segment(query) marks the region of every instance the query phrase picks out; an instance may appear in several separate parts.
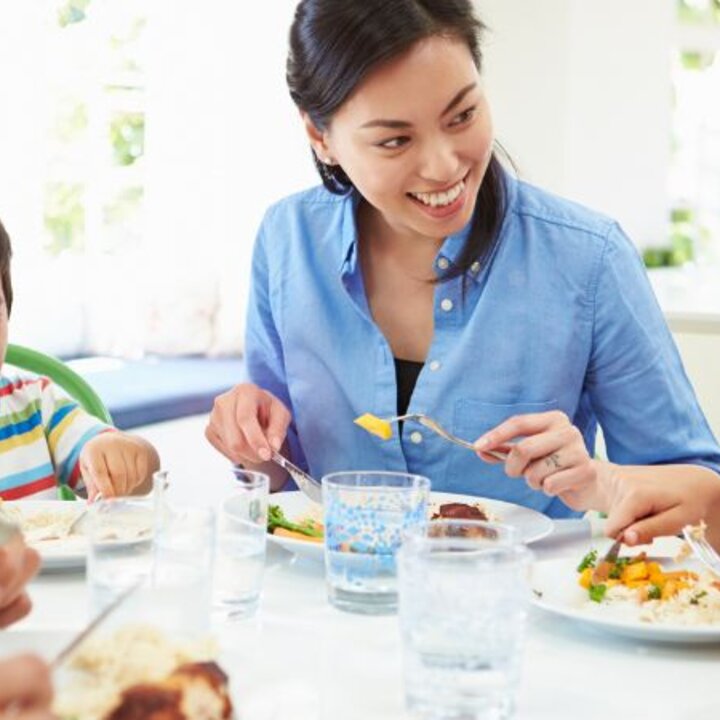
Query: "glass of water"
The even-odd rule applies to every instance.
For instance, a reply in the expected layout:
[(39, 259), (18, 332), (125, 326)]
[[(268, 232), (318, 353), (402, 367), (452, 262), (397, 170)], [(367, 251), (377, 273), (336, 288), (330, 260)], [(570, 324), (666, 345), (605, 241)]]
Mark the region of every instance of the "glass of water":
[(232, 493), (223, 501), (219, 509), (216, 550), (216, 569), (214, 582), (213, 605), (227, 619), (238, 619), (253, 615), (259, 606), (265, 565), (267, 526), (269, 477), (265, 474), (234, 467)]
[(529, 578), (530, 553), (520, 542), (514, 528), (480, 521), (447, 520), (430, 522), (424, 531), (405, 534), (398, 556), (399, 576), (399, 611), (402, 636), (406, 703), (410, 712), (421, 718), (465, 720), (501, 720), (512, 717), (519, 680), (530, 589)]
[(214, 560), (215, 514), (213, 508), (198, 506), (187, 506), (164, 503), (158, 509), (151, 587), (152, 593), (151, 603), (158, 613), (157, 624), (172, 630), (181, 629), (190, 635), (206, 631), (210, 624), (211, 594)]
[(87, 574), (90, 608), (92, 614), (100, 612), (125, 590), (138, 583), (149, 585), (152, 571), (155, 506), (153, 499), (138, 497), (123, 497), (96, 501), (89, 507), (86, 522), (88, 541)]
[(389, 472), (342, 472), (325, 476), (322, 480), (325, 530), (325, 556), (329, 602), (338, 609), (365, 614), (387, 614), (397, 610), (396, 551), (400, 545), (402, 531), (426, 524), (430, 481), (419, 475)]

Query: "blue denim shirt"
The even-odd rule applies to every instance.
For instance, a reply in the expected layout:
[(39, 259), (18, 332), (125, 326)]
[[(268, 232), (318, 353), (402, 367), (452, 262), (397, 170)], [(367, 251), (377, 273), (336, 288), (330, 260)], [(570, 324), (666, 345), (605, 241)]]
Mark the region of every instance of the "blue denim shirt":
[[(472, 441), (512, 415), (561, 409), (583, 433), (588, 451), (593, 454), (597, 424), (603, 428), (609, 460), (627, 464), (696, 463), (720, 472), (720, 450), (699, 407), (635, 249), (615, 222), (508, 176), (506, 217), (489, 261), (468, 271), (464, 294), (462, 277), (437, 284), (434, 292), (434, 337), (407, 411), (427, 413), (457, 435)], [(254, 252), (246, 341), (246, 360), (250, 380), (278, 396), (294, 416), (288, 435), (293, 460), (317, 477), (333, 471), (379, 469), (416, 472), (430, 477), (433, 489), (496, 498), (535, 508), (557, 518), (577, 515), (560, 500), (530, 489), (522, 479), (507, 478), (501, 465), (487, 465), (473, 453), (453, 445), (413, 423), (405, 423), (402, 434), (384, 442), (356, 426), (352, 419), (365, 412), (391, 417), (396, 412), (396, 378), (391, 348), (370, 315), (358, 255), (356, 219), (357, 195), (339, 197), (317, 188), (286, 198), (270, 208), (261, 225)], [(445, 240), (436, 258), (438, 273), (458, 258), (469, 227)]]

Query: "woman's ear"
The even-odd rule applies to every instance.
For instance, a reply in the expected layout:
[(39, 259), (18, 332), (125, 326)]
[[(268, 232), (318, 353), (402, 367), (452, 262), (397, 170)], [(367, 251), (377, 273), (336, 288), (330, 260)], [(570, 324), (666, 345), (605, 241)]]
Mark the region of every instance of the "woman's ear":
[(308, 139), (315, 153), (320, 161), (328, 165), (332, 165), (336, 162), (332, 157), (328, 148), (327, 141), (326, 132), (319, 130), (306, 112), (301, 112), (302, 119)]

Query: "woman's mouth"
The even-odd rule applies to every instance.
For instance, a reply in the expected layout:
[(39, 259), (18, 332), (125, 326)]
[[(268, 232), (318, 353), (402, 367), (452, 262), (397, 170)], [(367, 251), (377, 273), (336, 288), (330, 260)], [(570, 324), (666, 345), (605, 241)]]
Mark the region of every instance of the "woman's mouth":
[(456, 213), (463, 207), (466, 197), (466, 176), (451, 187), (444, 191), (440, 192), (410, 192), (406, 195), (413, 200), (415, 204), (427, 214), (435, 218), (445, 218)]

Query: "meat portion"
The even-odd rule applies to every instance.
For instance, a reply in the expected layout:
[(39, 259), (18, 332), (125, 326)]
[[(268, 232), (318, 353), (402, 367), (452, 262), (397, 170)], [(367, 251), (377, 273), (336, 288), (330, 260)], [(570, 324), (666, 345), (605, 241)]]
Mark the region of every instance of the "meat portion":
[(432, 520), (443, 519), (459, 519), (488, 521), (489, 517), (484, 510), (477, 506), (464, 503), (453, 502), (440, 505), (437, 512), (432, 515)]
[(212, 662), (186, 663), (179, 667), (165, 680), (157, 683), (142, 683), (132, 686), (124, 691), (118, 704), (108, 715), (106, 720), (229, 720), (232, 716), (232, 706), (228, 691), (228, 678), (216, 663)]

